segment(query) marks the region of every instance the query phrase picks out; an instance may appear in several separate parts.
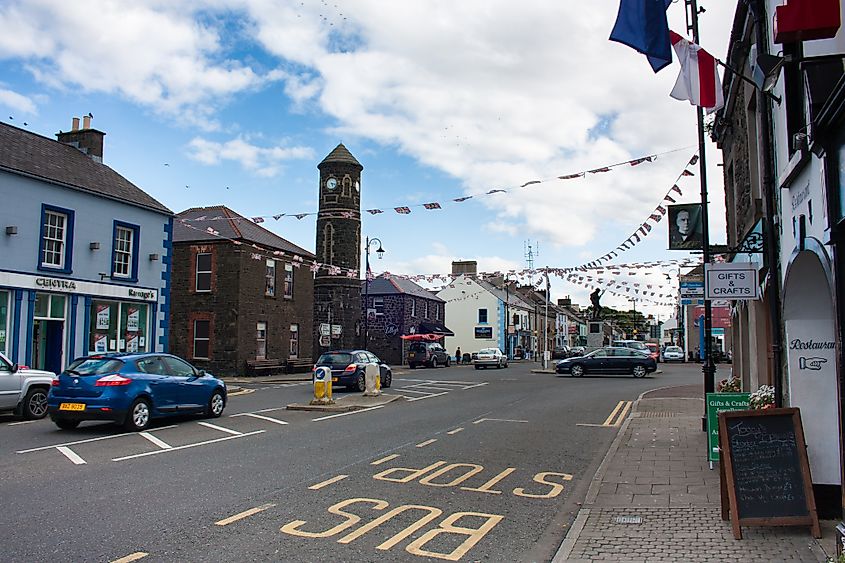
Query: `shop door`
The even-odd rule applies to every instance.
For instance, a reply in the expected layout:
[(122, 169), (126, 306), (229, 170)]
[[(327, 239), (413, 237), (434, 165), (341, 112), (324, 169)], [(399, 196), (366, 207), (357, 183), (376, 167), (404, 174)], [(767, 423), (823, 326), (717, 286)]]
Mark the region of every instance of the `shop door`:
[(33, 347), (32, 368), (50, 371), (59, 374), (63, 368), (62, 364), (64, 333), (64, 322), (57, 320), (35, 320), (33, 330)]

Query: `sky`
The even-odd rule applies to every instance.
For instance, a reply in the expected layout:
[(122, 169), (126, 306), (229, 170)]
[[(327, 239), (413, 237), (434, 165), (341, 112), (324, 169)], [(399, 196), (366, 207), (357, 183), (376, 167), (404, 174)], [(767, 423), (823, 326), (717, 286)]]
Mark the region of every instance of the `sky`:
[[(192, 206), (225, 205), (247, 217), (316, 212), (320, 161), (341, 141), (364, 166), (361, 185), (362, 207), (386, 209), (381, 215), (362, 214), (362, 236), (377, 237), (386, 251), (381, 261), (371, 256), (372, 271), (409, 275), (449, 273), (452, 260), (477, 260), (480, 272), (526, 269), (529, 246), (535, 267), (566, 268), (592, 261), (616, 248), (650, 216), (686, 167), (696, 174), (676, 181), (683, 192), (677, 203), (700, 202), (698, 166), (687, 166), (697, 147), (695, 107), (669, 97), (680, 67), (677, 61), (655, 75), (642, 54), (607, 39), (617, 16), (618, 0), (575, 2), (480, 0), (290, 0), (137, 0), (133, 2), (102, 0), (3, 0), (0, 11), (0, 119), (48, 137), (71, 127), (71, 119), (92, 113), (92, 126), (105, 132), (104, 162), (177, 213)], [(726, 55), (735, 2), (700, 0), (701, 45), (719, 59)], [(725, 214), (720, 151), (708, 143), (707, 158), (711, 243), (725, 241)], [(686, 251), (667, 251), (667, 221), (662, 221), (646, 239), (613, 261), (628, 263), (685, 258)], [(315, 248), (315, 217), (270, 219), (262, 225), (310, 251)], [(551, 277), (551, 296), (587, 305), (591, 288)], [(655, 160), (569, 180), (555, 178), (658, 154)], [(675, 1), (668, 9), (670, 28), (687, 37), (683, 2)], [(626, 295), (605, 294), (602, 305), (628, 309), (633, 305)], [(642, 300), (636, 307), (665, 319), (672, 309)], [(442, 210), (414, 207), (409, 215), (396, 214), (392, 208), (440, 201)], [(631, 277), (644, 283), (677, 270), (667, 268)], [(454, 198), (477, 196), (458, 204)]]

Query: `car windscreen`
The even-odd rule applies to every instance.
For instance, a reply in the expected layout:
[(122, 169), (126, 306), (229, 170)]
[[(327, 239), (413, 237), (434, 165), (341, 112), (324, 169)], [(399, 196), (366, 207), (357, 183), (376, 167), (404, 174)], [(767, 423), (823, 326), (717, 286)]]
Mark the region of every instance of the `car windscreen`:
[(482, 354), (487, 354), (494, 355), (496, 351), (496, 349), (492, 349), (488, 348), (489, 349), (482, 349), (477, 353)]
[(90, 358), (83, 358), (75, 360), (68, 366), (66, 372), (76, 375), (99, 375), (109, 373), (114, 373), (120, 371), (124, 364), (123, 360), (107, 357), (92, 357)]
[(626, 347), (631, 348), (636, 350), (647, 351), (649, 351), (647, 347), (644, 343), (635, 341), (630, 341), (625, 344)]
[(349, 353), (324, 353), (319, 357), (317, 364), (320, 365), (347, 365), (352, 363), (352, 355)]
[(682, 350), (680, 347), (674, 346), (670, 346), (665, 349), (665, 352), (682, 352)]

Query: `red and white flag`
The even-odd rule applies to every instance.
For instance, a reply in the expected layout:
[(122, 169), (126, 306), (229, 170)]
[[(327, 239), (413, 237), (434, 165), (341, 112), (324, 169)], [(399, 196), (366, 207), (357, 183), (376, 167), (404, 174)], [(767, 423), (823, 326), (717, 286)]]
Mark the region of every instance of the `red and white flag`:
[(681, 70), (670, 96), (679, 100), (687, 100), (693, 105), (700, 106), (707, 109), (708, 113), (716, 111), (724, 105), (722, 88), (717, 71), (715, 58), (700, 46), (685, 39), (675, 32), (670, 32), (671, 42), (681, 65)]

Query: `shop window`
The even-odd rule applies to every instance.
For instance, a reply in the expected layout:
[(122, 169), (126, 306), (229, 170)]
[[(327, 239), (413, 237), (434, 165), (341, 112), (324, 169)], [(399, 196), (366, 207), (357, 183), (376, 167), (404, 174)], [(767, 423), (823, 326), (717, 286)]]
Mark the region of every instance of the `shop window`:
[(266, 260), (265, 279), (265, 296), (275, 297), (276, 273), (275, 260), (270, 259)]
[(66, 300), (64, 295), (41, 293), (37, 293), (36, 298), (34, 312), (34, 317), (42, 319), (64, 319), (65, 315), (65, 302)]
[(138, 264), (139, 230), (138, 226), (114, 220), (112, 262), (112, 272), (111, 277), (114, 279), (121, 279), (133, 281), (137, 281)]
[(294, 278), (293, 265), (291, 264), (285, 264), (284, 281), (284, 297), (290, 299), (294, 298), (293, 297)]
[(8, 353), (7, 342), (8, 326), (9, 316), (8, 312), (9, 302), (9, 291), (0, 290), (0, 352)]
[(198, 253), (196, 257), (195, 292), (211, 292), (212, 267), (212, 257), (211, 253)]
[(292, 324), (290, 327), (290, 337), (289, 356), (293, 358), (297, 357), (299, 352), (299, 324)]
[(256, 326), (256, 359), (266, 359), (267, 355), (267, 348), (266, 344), (267, 336), (267, 326), (266, 322), (258, 322)]
[(91, 303), (90, 315), (89, 348), (89, 353), (120, 352), (148, 352), (148, 322), (149, 306), (143, 303), (104, 301), (95, 301)]
[(383, 297), (374, 297), (373, 300), (373, 306), (376, 316), (384, 316), (384, 301)]
[(416, 317), (416, 301), (414, 298), (410, 298), (410, 317)]
[(69, 210), (51, 206), (42, 204), (41, 235), (39, 253), (38, 269), (67, 273), (71, 272), (74, 212)]
[(194, 320), (193, 329), (193, 358), (210, 359), (210, 320)]
[(488, 310), (485, 308), (481, 308), (479, 309), (478, 310), (478, 323), (487, 323), (488, 321)]

